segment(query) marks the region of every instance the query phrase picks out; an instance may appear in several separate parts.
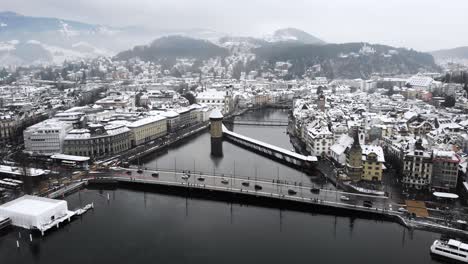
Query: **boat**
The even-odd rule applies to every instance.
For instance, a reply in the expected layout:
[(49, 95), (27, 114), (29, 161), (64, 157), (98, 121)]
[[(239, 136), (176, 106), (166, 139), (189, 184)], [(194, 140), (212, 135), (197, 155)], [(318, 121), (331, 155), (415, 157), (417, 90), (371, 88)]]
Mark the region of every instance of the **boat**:
[(454, 239), (449, 239), (448, 241), (440, 240), (435, 240), (430, 248), (431, 255), (457, 261), (461, 263), (468, 263), (468, 244), (459, 241)]

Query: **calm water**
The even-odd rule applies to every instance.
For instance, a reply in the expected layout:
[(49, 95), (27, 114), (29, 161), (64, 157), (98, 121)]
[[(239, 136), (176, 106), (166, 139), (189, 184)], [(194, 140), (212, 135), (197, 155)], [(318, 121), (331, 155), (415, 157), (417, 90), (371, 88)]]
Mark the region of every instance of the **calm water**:
[[(215, 158), (210, 155), (210, 134), (206, 132), (169, 149), (165, 152), (148, 156), (141, 162), (144, 167), (151, 168), (159, 168), (185, 170), (194, 170), (209, 173), (221, 173), (254, 178), (274, 179), (278, 178), (292, 182), (303, 183), (311, 182), (330, 188), (334, 187), (330, 184), (325, 183), (323, 179), (319, 177), (310, 177), (297, 170), (245, 149), (226, 141), (223, 142), (223, 150), (224, 156), (220, 158)], [(283, 147), (289, 150), (293, 148), (289, 141), (289, 137), (286, 133), (286, 127), (250, 126), (239, 125), (234, 127), (234, 131), (250, 137)], [(242, 118), (263, 120), (268, 119), (283, 119), (287, 120), (289, 112), (280, 110), (264, 110), (266, 111), (248, 112)]]
[[(44, 238), (34, 237), (33, 243), (28, 242), (27, 233), (23, 231), (20, 250), (16, 249), (17, 232), (12, 232), (0, 238), (0, 263), (42, 263), (46, 264), (81, 263), (415, 263), (432, 263), (428, 250), (431, 242), (440, 236), (434, 233), (419, 231), (410, 232), (397, 224), (392, 223), (289, 211), (266, 208), (195, 199), (129, 190), (120, 189), (115, 191), (106, 191), (102, 194), (95, 190), (86, 190), (67, 198), (70, 208), (94, 201), (96, 209), (56, 231), (50, 231)], [(108, 203), (105, 197), (109, 192), (111, 199)]]
[[(434, 263), (429, 256), (429, 245), (441, 235), (432, 232), (416, 231), (411, 232), (394, 223), (291, 211), (214, 201), (196, 199), (123, 189), (112, 191), (85, 190), (67, 197), (69, 208), (73, 209), (91, 202), (95, 203), (95, 209), (57, 231), (50, 232), (44, 237), (34, 237), (33, 243), (29, 242), (28, 233), (22, 230), (21, 249), (16, 249), (17, 232), (10, 232), (0, 236), (0, 263), (61, 263), (284, 263)], [(204, 133), (162, 153), (148, 158), (142, 162), (148, 167), (187, 169), (221, 173), (249, 176), (261, 178), (276, 179), (278, 170), (281, 178), (293, 181), (311, 181), (323, 184), (320, 178), (307, 176), (293, 169), (226, 142), (223, 143), (224, 157), (214, 160), (210, 155), (210, 139), (208, 133)], [(264, 127), (236, 126), (234, 130), (245, 135), (290, 149), (289, 138), (285, 133), (286, 127)], [(272, 119), (287, 118), (287, 112), (273, 110), (246, 114), (245, 118)], [(105, 199), (110, 192), (111, 201)]]

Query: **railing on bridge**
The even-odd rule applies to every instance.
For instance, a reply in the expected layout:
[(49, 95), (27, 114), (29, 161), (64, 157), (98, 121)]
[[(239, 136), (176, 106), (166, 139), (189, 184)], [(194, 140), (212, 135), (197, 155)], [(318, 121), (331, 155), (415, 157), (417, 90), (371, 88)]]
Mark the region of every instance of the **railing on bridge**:
[[(130, 183), (150, 184), (188, 188), (213, 190), (223, 192), (240, 193), (257, 197), (261, 196), (284, 200), (288, 200), (312, 204), (319, 204), (341, 208), (379, 213), (394, 213), (389, 210), (388, 197), (344, 192), (330, 189), (320, 189), (313, 185), (288, 182), (280, 180), (264, 179), (260, 180), (252, 177), (230, 177), (206, 174), (157, 170), (159, 171), (116, 168), (101, 175), (89, 178), (87, 179), (97, 183), (101, 180), (105, 183), (111, 180)], [(366, 206), (366, 203), (373, 206)], [(154, 176), (157, 171), (157, 177)]]
[(243, 125), (247, 125), (266, 126), (288, 126), (288, 121), (283, 119), (276, 119), (266, 120), (260, 121), (252, 119), (242, 119), (232, 118), (230, 119), (226, 119), (222, 122), (228, 124)]
[(223, 125), (223, 136), (232, 141), (238, 144), (262, 153), (267, 156), (273, 158), (278, 159), (292, 165), (305, 168), (311, 168), (316, 161), (317, 163), (317, 157), (313, 156), (307, 156), (288, 150), (254, 139), (250, 138), (234, 132), (230, 131)]

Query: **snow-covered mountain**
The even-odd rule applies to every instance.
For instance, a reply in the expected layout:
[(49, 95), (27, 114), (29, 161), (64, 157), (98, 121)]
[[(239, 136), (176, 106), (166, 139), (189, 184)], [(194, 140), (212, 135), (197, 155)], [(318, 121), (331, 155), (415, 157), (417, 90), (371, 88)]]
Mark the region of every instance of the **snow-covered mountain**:
[(10, 64), (21, 65), (36, 63), (60, 63), (64, 60), (69, 60), (100, 56), (111, 56), (115, 54), (119, 51), (151, 38), (144, 29), (132, 28), (117, 28), (101, 25), (90, 24), (55, 18), (34, 17), (26, 16), (11, 12), (0, 12), (0, 65)]
[(107, 50), (97, 48), (85, 42), (80, 42), (73, 44), (69, 47), (66, 47), (43, 43), (39, 41), (35, 40), (22, 41), (16, 40), (12, 40), (10, 41), (0, 42), (0, 65), (18, 65), (45, 64), (60, 64), (66, 60), (75, 60), (87, 58), (92, 58), (100, 56), (111, 56), (113, 53)]
[[(129, 27), (121, 28), (85, 23), (57, 18), (37, 17), (26, 16), (12, 12), (0, 12), (0, 65), (10, 64), (21, 65), (36, 63), (60, 63), (67, 60), (100, 56), (112, 56), (122, 51), (139, 44), (146, 43), (156, 38), (173, 35), (187, 36), (192, 38), (208, 40), (214, 43), (227, 34), (205, 29), (196, 28), (188, 29), (173, 29), (151, 30), (141, 27)], [(38, 54), (30, 58), (24, 54), (31, 54), (32, 50)]]
[(304, 31), (294, 28), (283, 28), (285, 29), (280, 29), (276, 30), (273, 34), (265, 37), (265, 40), (269, 42), (295, 42), (303, 44), (318, 44), (322, 45), (327, 43), (326, 42)]

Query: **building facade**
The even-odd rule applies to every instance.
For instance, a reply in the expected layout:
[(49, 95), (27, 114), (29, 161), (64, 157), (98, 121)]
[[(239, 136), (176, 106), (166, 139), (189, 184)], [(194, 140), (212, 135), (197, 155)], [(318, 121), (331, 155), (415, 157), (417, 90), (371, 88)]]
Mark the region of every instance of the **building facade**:
[(460, 160), (456, 155), (454, 151), (433, 150), (433, 158), (432, 162), (433, 164), (432, 183), (432, 187), (438, 190), (449, 191), (452, 189), (456, 188), (458, 179), (458, 167)]
[(130, 140), (130, 129), (123, 125), (109, 125), (105, 126), (98, 124), (92, 124), (86, 129), (76, 129), (69, 132), (64, 141), (64, 153), (70, 155), (87, 156), (93, 159), (110, 156), (114, 155), (127, 150), (131, 147)]
[(380, 146), (374, 146), (364, 145), (362, 149), (362, 162), (363, 172), (360, 180), (373, 181), (382, 181), (382, 177), (384, 165), (385, 160), (383, 150)]
[(63, 152), (63, 143), (66, 135), (73, 127), (73, 125), (67, 122), (56, 120), (58, 119), (49, 119), (29, 127), (23, 132), (24, 137), (25, 151), (26, 151), (34, 155), (50, 155)]
[(422, 145), (422, 140), (420, 139), (414, 144), (414, 149), (407, 152), (404, 158), (403, 173), (403, 182), (404, 186), (408, 188), (419, 189), (428, 189), (430, 186), (432, 178), (432, 170), (433, 170), (431, 153), (425, 149)]
[(151, 116), (136, 121), (128, 125), (131, 131), (131, 146), (135, 146), (143, 144), (164, 136), (167, 134), (167, 121), (165, 117), (161, 116)]

